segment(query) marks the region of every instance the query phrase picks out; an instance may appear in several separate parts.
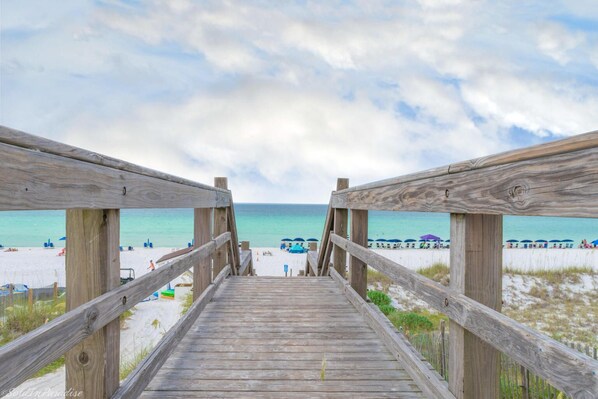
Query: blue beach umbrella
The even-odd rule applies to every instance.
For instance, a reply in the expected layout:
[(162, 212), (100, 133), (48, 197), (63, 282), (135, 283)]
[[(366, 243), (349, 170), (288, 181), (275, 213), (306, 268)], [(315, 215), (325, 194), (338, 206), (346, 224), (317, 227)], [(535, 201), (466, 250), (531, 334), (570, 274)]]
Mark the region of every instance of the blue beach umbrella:
[(288, 238), (284, 238), (280, 241), (285, 242), (289, 242), (293, 241), (292, 239)]
[(384, 239), (381, 238), (381, 239), (374, 240), (377, 242), (385, 242), (388, 240)]
[(535, 240), (535, 242), (547, 242), (547, 240), (541, 239), (537, 239), (539, 240)]
[(562, 242), (575, 242), (573, 240), (569, 239), (566, 239), (562, 240)]
[(548, 241), (551, 243), (556, 243), (561, 242), (561, 240), (555, 239)]
[(519, 241), (522, 243), (532, 243), (533, 241), (528, 239), (524, 239), (524, 240)]
[(409, 243), (416, 242), (416, 240), (414, 239), (408, 239), (404, 240), (405, 243)]
[(318, 242), (319, 240), (315, 238), (309, 238), (305, 241), (310, 242)]
[(64, 237), (59, 238), (59, 240), (66, 240), (66, 236), (62, 236)]
[(451, 240), (449, 239), (448, 239), (443, 242), (450, 243)]
[(402, 242), (400, 239), (391, 239), (387, 240), (387, 242), (395, 243)]
[(518, 240), (514, 239), (510, 239), (505, 242), (512, 243), (516, 243), (520, 241)]
[(302, 238), (298, 237), (293, 240), (294, 241), (299, 242), (303, 242), (306, 241)]
[(597, 239), (593, 241), (590, 243), (593, 245), (598, 245), (598, 239)]
[(370, 238), (368, 238), (368, 242), (373, 242), (374, 240)]

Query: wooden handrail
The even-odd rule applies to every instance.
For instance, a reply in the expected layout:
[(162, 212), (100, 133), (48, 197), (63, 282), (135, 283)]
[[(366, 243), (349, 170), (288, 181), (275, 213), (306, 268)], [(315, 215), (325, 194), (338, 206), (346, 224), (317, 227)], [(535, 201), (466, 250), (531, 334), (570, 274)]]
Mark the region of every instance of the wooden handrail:
[(116, 289), (110, 291), (70, 311), (39, 328), (5, 345), (0, 348), (0, 392), (6, 392), (17, 386), (43, 367), (61, 356), (77, 344), (97, 331), (164, 285), (195, 265), (201, 260), (210, 256), (220, 247), (230, 241), (230, 232), (225, 232), (206, 244), (179, 258), (169, 262), (152, 272)]
[(593, 132), (566, 140), (455, 164), (419, 173), (372, 183), (332, 192), (331, 202), (332, 208), (459, 213), (497, 214), (543, 216), (597, 217), (598, 210), (598, 132)]
[(331, 242), (390, 278), (401, 287), (408, 290), (416, 295), (438, 311), (447, 315), (454, 321), (498, 350), (507, 354), (517, 362), (548, 381), (557, 388), (576, 398), (592, 398), (594, 393), (598, 391), (598, 361), (574, 350), (463, 295), (455, 292), (368, 249), (335, 234), (331, 233)]
[(102, 155), (41, 138), (0, 126), (0, 158), (2, 162), (0, 177), (0, 210), (33, 210), (81, 208), (86, 209), (163, 208), (217, 208), (230, 206), (232, 201), (230, 191), (209, 186), (155, 171)]
[(200, 314), (213, 297), (216, 291), (225, 278), (231, 273), (231, 266), (227, 265), (219, 274), (215, 279), (194, 302), (185, 315), (164, 335), (160, 341), (148, 356), (142, 361), (137, 366), (113, 395), (111, 399), (120, 399), (137, 398), (157, 373), (161, 367), (197, 319)]

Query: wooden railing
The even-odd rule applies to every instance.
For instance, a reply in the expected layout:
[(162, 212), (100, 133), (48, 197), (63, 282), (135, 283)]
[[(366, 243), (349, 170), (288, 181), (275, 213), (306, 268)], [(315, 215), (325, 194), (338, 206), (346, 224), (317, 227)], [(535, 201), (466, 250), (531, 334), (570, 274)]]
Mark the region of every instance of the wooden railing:
[[(43, 367), (65, 354), (66, 388), (87, 398), (137, 397), (215, 293), (217, 287), (228, 274), (250, 269), (251, 259), (245, 255), (242, 265), (238, 245), (232, 197), (225, 178), (215, 178), (215, 187), (194, 182), (0, 126), (0, 210), (32, 210), (65, 209), (67, 241), (66, 264), (67, 313), (0, 348), (0, 395), (5, 395)], [(120, 210), (124, 208), (194, 208), (194, 250), (121, 287), (119, 251)], [(120, 315), (190, 268), (194, 271), (193, 283), (194, 303), (188, 312), (163, 338), (150, 354), (119, 388)]]
[[(332, 193), (319, 253), (308, 253), (306, 275), (345, 275), (347, 252), (349, 256), (349, 283), (358, 294), (365, 298), (367, 286), (367, 266), (371, 267), (390, 277), (397, 285), (415, 294), (435, 309), (450, 317), (449, 389), (456, 398), (474, 399), (499, 397), (500, 352), (503, 352), (559, 389), (575, 398), (598, 398), (598, 362), (500, 313), (502, 300), (502, 215), (558, 216), (598, 218), (598, 131), (560, 141), (450, 165), (420, 173), (349, 188), (347, 179), (339, 179), (336, 191)], [(367, 249), (368, 210), (387, 210), (450, 213), (450, 287), (447, 288)], [(350, 213), (351, 227), (347, 226)], [(329, 271), (330, 260), (334, 269)]]

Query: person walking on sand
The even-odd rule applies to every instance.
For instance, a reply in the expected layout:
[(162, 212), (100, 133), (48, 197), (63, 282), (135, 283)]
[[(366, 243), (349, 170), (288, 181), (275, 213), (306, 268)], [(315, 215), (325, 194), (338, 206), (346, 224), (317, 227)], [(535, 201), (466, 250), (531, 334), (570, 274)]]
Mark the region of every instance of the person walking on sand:
[(155, 266), (152, 259), (151, 261), (150, 259), (150, 263), (148, 268), (150, 271), (154, 271), (155, 270)]

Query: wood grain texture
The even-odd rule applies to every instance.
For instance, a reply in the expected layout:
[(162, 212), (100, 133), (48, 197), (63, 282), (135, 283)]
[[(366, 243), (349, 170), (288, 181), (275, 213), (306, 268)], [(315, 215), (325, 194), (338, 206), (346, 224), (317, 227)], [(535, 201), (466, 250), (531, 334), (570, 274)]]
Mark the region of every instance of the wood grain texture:
[[(67, 296), (66, 300), (67, 312), (89, 301), (118, 286), (120, 281), (119, 240), (120, 223), (118, 210), (68, 210), (66, 214), (66, 233), (69, 238), (66, 259)], [(88, 398), (103, 398), (112, 394), (119, 384), (119, 362), (120, 330), (118, 317), (99, 331), (79, 343), (65, 354), (66, 388), (78, 392), (82, 392)]]
[[(348, 231), (348, 210), (341, 207), (336, 207), (334, 210), (334, 233), (343, 237), (347, 237)], [(338, 247), (333, 247), (333, 264), (336, 271), (343, 276), (346, 276), (347, 262), (347, 258), (346, 251)], [(337, 191), (345, 189), (349, 187), (349, 179), (345, 178), (337, 178)]]
[[(212, 236), (212, 208), (199, 208), (194, 210), (194, 247), (197, 248), (209, 242)], [(195, 301), (209, 285), (211, 283), (212, 273), (211, 258), (203, 258), (193, 268), (193, 300)]]
[(229, 193), (225, 190), (220, 190), (210, 186), (140, 166), (118, 159), (104, 155), (37, 136), (3, 126), (0, 125), (0, 143), (8, 144), (14, 146), (32, 150), (36, 152), (42, 152), (89, 163), (129, 172), (153, 178), (210, 191), (220, 192), (225, 195)]
[(230, 241), (231, 254), (233, 261), (231, 262), (232, 270), (232, 275), (237, 275), (241, 264), (237, 228), (234, 208), (232, 198), (231, 199), (231, 205), (227, 209), (227, 217), (228, 231), (231, 232), (231, 243)]
[(308, 251), (306, 259), (307, 264), (308, 268), (308, 275), (311, 276), (317, 276), (318, 264), (318, 252), (316, 251)]
[[(252, 258), (252, 252), (250, 249), (246, 249), (241, 251), (240, 259), (242, 260), (240, 262), (239, 275), (243, 276), (249, 274), (250, 269), (249, 265), (251, 264)], [(248, 247), (248, 241), (243, 241), (246, 242)]]
[[(190, 393), (216, 397), (233, 393), (237, 397), (269, 397), (286, 398), (300, 392), (302, 397), (329, 397), (341, 392), (345, 397), (373, 395), (377, 397), (424, 397), (418, 387), (348, 300), (342, 294), (337, 284), (328, 277), (296, 278), (272, 277), (231, 277), (225, 281), (206, 308), (149, 385), (143, 395), (176, 391), (180, 398)], [(320, 307), (313, 307), (304, 301), (314, 295)], [(300, 311), (290, 311), (287, 305), (299, 307)], [(239, 303), (242, 307), (238, 308), (232, 303)], [(227, 302), (218, 302), (219, 297)]]
[(326, 215), (322, 237), (320, 241), (321, 249), (319, 253), (318, 262), (318, 267), (314, 274), (317, 276), (323, 275), (322, 269), (323, 269), (325, 265), (327, 269), (327, 263), (330, 258), (330, 253), (328, 256), (328, 260), (325, 259), (326, 251), (327, 246), (329, 242), (329, 236), (334, 227), (333, 223), (334, 215), (334, 210), (330, 202), (327, 209)]
[(160, 341), (148, 356), (142, 361), (138, 365), (131, 373), (112, 397), (112, 399), (137, 398), (156, 374), (167, 359), (205, 308), (222, 282), (230, 272), (230, 266), (226, 266), (214, 280), (214, 283), (209, 285), (202, 293), (189, 309), (187, 313), (164, 335)]
[[(362, 246), (367, 247), (368, 241), (368, 210), (351, 210), (351, 241)], [(367, 265), (357, 258), (350, 256), (349, 260), (350, 282), (351, 286), (362, 298), (366, 298), (367, 292)]]
[[(450, 288), (455, 292), (461, 293), (486, 306), (499, 312), (501, 311), (502, 291), (502, 215), (458, 214), (451, 214), (450, 225), (451, 240), (450, 257)], [(449, 348), (449, 387), (458, 399), (496, 399), (500, 397), (500, 352), (455, 322), (450, 322)]]
[(353, 305), (361, 314), (369, 325), (382, 340), (384, 344), (388, 349), (405, 368), (406, 371), (428, 397), (437, 398), (455, 399), (455, 396), (450, 392), (446, 383), (440, 375), (432, 370), (430, 365), (420, 360), (420, 356), (403, 335), (397, 331), (384, 314), (382, 314), (376, 306), (371, 306), (344, 280), (345, 279), (332, 268), (329, 275), (339, 284), (344, 294)]
[(77, 208), (86, 209), (162, 208), (197, 208), (219, 206), (226, 206), (230, 204), (230, 194), (181, 184), (60, 156), (12, 146), (0, 143), (0, 157), (2, 161), (0, 177), (0, 210), (24, 210), (69, 209)]
[[(213, 233), (215, 237), (228, 231), (228, 210), (225, 208), (214, 208), (213, 213), (214, 220), (213, 225)], [(214, 276), (218, 275), (223, 268), (228, 264), (228, 254), (226, 248), (221, 248), (214, 253), (213, 260), (213, 274)], [(214, 177), (214, 186), (218, 188), (222, 188), (226, 189), (228, 186), (227, 177)]]
[(587, 149), (450, 174), (446, 171), (433, 176), (405, 182), (399, 181), (393, 184), (385, 185), (363, 189), (354, 189), (333, 193), (331, 201), (333, 207), (357, 209), (414, 211), (459, 213), (499, 214), (543, 216), (598, 217), (598, 146)]
[(350, 254), (359, 258), (370, 266), (388, 276), (397, 284), (413, 293), (437, 310), (445, 314), (454, 321), (531, 371), (545, 379), (552, 385), (576, 398), (593, 398), (598, 389), (598, 361), (576, 351), (467, 297), (422, 276), (366, 248), (357, 245), (332, 233), (331, 240), (337, 245), (343, 246)]
[[(186, 255), (171, 261), (158, 268), (153, 272), (140, 277), (129, 283), (102, 295), (45, 324), (41, 327), (5, 345), (0, 348), (0, 391), (9, 390), (17, 386), (43, 367), (61, 356), (67, 351), (97, 331), (155, 291), (195, 265), (199, 260), (211, 256), (215, 249), (230, 241), (230, 233), (225, 233), (210, 242)], [(13, 367), (17, 363), (19, 367)]]

